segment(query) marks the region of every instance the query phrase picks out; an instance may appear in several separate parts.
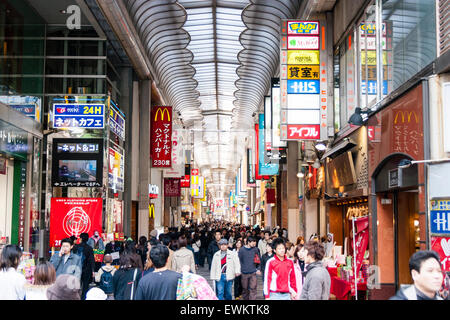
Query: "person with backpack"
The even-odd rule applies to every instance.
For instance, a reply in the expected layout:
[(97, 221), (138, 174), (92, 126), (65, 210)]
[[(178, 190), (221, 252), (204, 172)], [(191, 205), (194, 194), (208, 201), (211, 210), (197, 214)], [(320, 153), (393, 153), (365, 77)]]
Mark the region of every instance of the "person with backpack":
[(95, 281), (98, 285), (105, 293), (107, 296), (107, 300), (114, 300), (114, 295), (113, 278), (115, 271), (116, 273), (116, 268), (112, 264), (113, 260), (111, 254), (104, 255), (103, 263), (106, 264), (100, 268), (95, 277)]
[(120, 266), (118, 270), (114, 273), (113, 280), (113, 284), (114, 300), (135, 300), (137, 287), (143, 275), (143, 270), (139, 268), (138, 262), (133, 258), (131, 253), (124, 252), (120, 258)]

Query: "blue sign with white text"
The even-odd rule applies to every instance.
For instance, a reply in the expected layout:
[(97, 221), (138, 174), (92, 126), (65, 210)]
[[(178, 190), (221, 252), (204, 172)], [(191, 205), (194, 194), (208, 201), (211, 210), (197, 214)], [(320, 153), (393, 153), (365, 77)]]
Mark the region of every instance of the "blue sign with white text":
[(318, 80), (288, 80), (287, 91), (288, 94), (320, 94), (320, 81)]
[(53, 104), (53, 115), (52, 119), (54, 128), (76, 128), (99, 129), (104, 129), (104, 120), (105, 104)]
[(431, 234), (450, 234), (450, 200), (432, 200), (431, 203), (430, 218)]
[[(368, 83), (368, 88), (366, 88), (366, 81), (362, 80), (361, 83), (361, 90), (362, 94), (366, 94), (366, 90), (368, 89), (367, 95), (376, 95), (377, 93), (377, 81), (375, 80), (369, 80)], [(388, 87), (387, 80), (384, 80), (383, 83), (383, 95), (387, 95)]]

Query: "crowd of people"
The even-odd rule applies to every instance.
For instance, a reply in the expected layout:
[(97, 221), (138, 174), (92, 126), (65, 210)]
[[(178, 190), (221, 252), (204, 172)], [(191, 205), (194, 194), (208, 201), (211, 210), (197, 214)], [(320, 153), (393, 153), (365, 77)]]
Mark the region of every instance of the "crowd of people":
[[(80, 235), (81, 243), (75, 245), (76, 237), (61, 240), (61, 249), (47, 261), (38, 264), (35, 271), (33, 284), (28, 284), (23, 275), (16, 271), (23, 251), (16, 245), (8, 245), (1, 251), (0, 268), (0, 299), (37, 300), (177, 300), (177, 291), (186, 273), (195, 274), (207, 264), (217, 299), (224, 300), (248, 300), (257, 300), (258, 276), (262, 279), (264, 299), (273, 300), (329, 300), (331, 279), (321, 260), (325, 257), (325, 245), (316, 236), (306, 241), (299, 236), (295, 243), (288, 241), (286, 229), (275, 228), (272, 232), (254, 227), (220, 221), (198, 224), (192, 222), (180, 228), (165, 228), (163, 234), (153, 229), (148, 240), (144, 235), (136, 242), (129, 238), (122, 242), (109, 242), (105, 247), (97, 230), (91, 238), (85, 233)], [(414, 285), (408, 291), (401, 291), (392, 299), (439, 299), (438, 291), (442, 282), (439, 257), (431, 251), (421, 251), (411, 257), (410, 264)], [(95, 263), (93, 249), (105, 249), (103, 263)]]

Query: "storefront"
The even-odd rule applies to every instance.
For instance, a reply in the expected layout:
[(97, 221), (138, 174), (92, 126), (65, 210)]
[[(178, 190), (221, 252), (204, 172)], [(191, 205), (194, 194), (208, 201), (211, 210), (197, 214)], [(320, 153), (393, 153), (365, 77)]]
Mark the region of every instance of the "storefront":
[(371, 214), (370, 223), (370, 264), (379, 266), (379, 289), (371, 289), (371, 299), (388, 299), (404, 284), (408, 284), (412, 282), (408, 264), (410, 256), (418, 250), (423, 250), (427, 248), (427, 236), (425, 178), (423, 165), (408, 165), (408, 161), (424, 159), (424, 123), (423, 114), (424, 110), (423, 85), (419, 84), (404, 94), (380, 112), (369, 118), (368, 125), (368, 140), (369, 172), (371, 191), (372, 195), (369, 199), (369, 206)]
[[(368, 256), (368, 217), (369, 213), (368, 202), (367, 140), (367, 132), (366, 127), (350, 127), (348, 131), (344, 132), (321, 158), (325, 160), (325, 171), (326, 178), (324, 199), (327, 215), (327, 232), (329, 240), (327, 244), (328, 249), (326, 254), (332, 282), (331, 292), (337, 300), (355, 298), (358, 294), (358, 299), (366, 299), (367, 285), (367, 272), (369, 263)], [(355, 269), (356, 273), (357, 291), (355, 289)], [(357, 249), (355, 254), (354, 245)]]
[(39, 123), (1, 103), (0, 104), (0, 245), (11, 244), (17, 244), (24, 250), (31, 253), (37, 258), (40, 254), (41, 226), (39, 202), (40, 194), (39, 173), (42, 135)]

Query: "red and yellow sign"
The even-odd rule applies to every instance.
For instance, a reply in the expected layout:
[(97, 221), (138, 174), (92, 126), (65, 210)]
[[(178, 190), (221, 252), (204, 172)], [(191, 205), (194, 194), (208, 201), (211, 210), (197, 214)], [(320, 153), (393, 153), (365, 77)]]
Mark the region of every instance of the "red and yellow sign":
[(172, 107), (166, 106), (158, 106), (156, 107), (152, 107), (151, 114), (151, 157), (152, 167), (172, 168)]
[(320, 78), (320, 66), (318, 65), (288, 65), (287, 68), (287, 72), (288, 80), (319, 80)]

